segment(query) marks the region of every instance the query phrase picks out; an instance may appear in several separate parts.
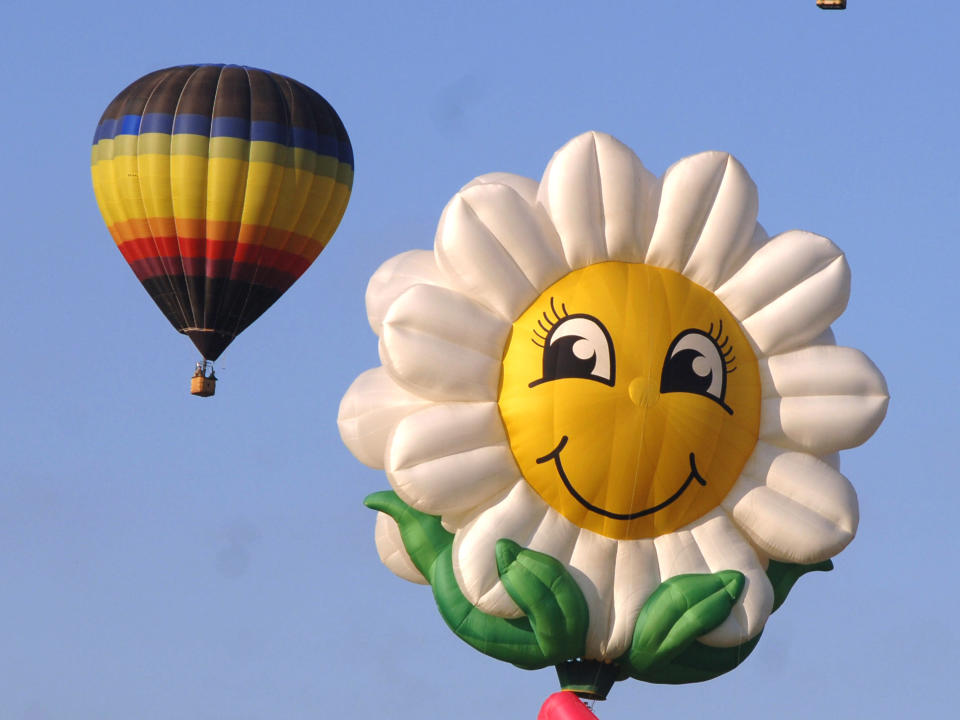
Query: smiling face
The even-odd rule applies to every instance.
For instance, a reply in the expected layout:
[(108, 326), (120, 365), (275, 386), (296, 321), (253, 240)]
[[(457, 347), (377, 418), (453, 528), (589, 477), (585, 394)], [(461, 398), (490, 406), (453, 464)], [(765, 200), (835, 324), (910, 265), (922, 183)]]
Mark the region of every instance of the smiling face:
[(616, 539), (651, 538), (681, 528), (718, 506), (736, 481), (758, 438), (760, 410), (760, 383), (756, 359), (735, 318), (712, 293), (674, 271), (639, 264), (606, 261), (573, 272), (546, 289), (516, 321), (504, 355), (499, 406), (512, 451), (526, 480), (552, 507), (576, 525)]

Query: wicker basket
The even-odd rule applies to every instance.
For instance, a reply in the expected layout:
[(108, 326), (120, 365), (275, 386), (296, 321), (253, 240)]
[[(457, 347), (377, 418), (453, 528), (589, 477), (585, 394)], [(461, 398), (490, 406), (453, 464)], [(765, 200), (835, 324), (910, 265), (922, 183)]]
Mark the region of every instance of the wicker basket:
[(202, 397), (209, 397), (215, 394), (216, 377), (205, 377), (201, 375), (195, 375), (191, 380), (191, 394)]

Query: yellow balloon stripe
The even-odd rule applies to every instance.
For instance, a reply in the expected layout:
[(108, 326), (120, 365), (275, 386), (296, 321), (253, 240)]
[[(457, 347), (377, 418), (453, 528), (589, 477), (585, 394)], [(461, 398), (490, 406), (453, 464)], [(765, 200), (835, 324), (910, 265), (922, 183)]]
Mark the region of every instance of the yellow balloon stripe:
[[(252, 143), (261, 146), (272, 145), (276, 162), (246, 162), (225, 156), (211, 157), (180, 153), (173, 154), (137, 153), (106, 157), (108, 141), (101, 141), (99, 158), (90, 169), (99, 206), (108, 226), (151, 218), (175, 217), (179, 220), (242, 221), (246, 224), (275, 227), (304, 236), (315, 237), (332, 234), (342, 216), (352, 183), (352, 169), (342, 163), (333, 174), (329, 164), (337, 161), (308, 151), (289, 149), (273, 143)], [(330, 217), (323, 217), (329, 206), (333, 208), (344, 207)], [(260, 148), (257, 157), (264, 158), (266, 148)]]

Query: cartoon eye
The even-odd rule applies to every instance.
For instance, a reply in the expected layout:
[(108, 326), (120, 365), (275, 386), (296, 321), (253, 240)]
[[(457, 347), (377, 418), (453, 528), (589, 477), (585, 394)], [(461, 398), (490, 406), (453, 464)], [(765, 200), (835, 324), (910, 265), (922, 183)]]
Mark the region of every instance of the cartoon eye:
[(529, 384), (529, 388), (553, 380), (565, 378), (581, 378), (593, 380), (612, 386), (615, 382), (615, 361), (613, 343), (607, 330), (599, 320), (587, 314), (573, 314), (560, 318), (550, 329), (543, 343), (542, 377)]
[(687, 329), (677, 335), (669, 347), (662, 371), (660, 392), (663, 394), (673, 392), (682, 392), (702, 395), (716, 401), (730, 414), (734, 412), (725, 402), (726, 377), (728, 373), (727, 364), (733, 360), (729, 357), (732, 347), (724, 354), (723, 348), (727, 343), (726, 337), (722, 345), (710, 334), (697, 329)]

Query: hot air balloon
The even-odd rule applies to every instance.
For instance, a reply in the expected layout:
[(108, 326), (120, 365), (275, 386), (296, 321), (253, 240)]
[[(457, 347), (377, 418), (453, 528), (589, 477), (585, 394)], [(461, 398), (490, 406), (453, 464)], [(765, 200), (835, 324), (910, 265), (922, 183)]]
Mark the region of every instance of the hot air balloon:
[(353, 155), (349, 138), (337, 113), (318, 93), (293, 79), (264, 70), (232, 65), (185, 65), (152, 72), (131, 84), (108, 105), (94, 134), (91, 164), (93, 185), (100, 211), (123, 257), (174, 328), (191, 339), (203, 357), (191, 384), (194, 395), (213, 395), (215, 379), (206, 369), (246, 327), (258, 318), (297, 280), (323, 250), (342, 218), (353, 183)]
[[(591, 132), (573, 139), (553, 156), (540, 182), (504, 173), (481, 176), (461, 189), (443, 210), (432, 251), (410, 251), (386, 261), (368, 283), (366, 302), (382, 365), (359, 375), (341, 401), (338, 422), (343, 442), (366, 465), (385, 470), (391, 489), (368, 496), (366, 504), (378, 512), (374, 538), (382, 561), (401, 578), (430, 585), (441, 616), (458, 637), (485, 654), (529, 670), (555, 666), (562, 690), (601, 700), (620, 679), (673, 684), (704, 681), (733, 669), (748, 656), (795, 581), (810, 570), (831, 570), (831, 559), (853, 539), (858, 523), (857, 493), (839, 470), (837, 452), (865, 442), (885, 416), (888, 398), (884, 377), (863, 352), (837, 345), (830, 327), (847, 305), (850, 275), (844, 255), (830, 240), (808, 232), (788, 231), (771, 238), (757, 222), (758, 190), (741, 164), (724, 152), (707, 152), (680, 160), (657, 179), (632, 151), (609, 135)], [(543, 707), (550, 717), (590, 717), (562, 694)]]

